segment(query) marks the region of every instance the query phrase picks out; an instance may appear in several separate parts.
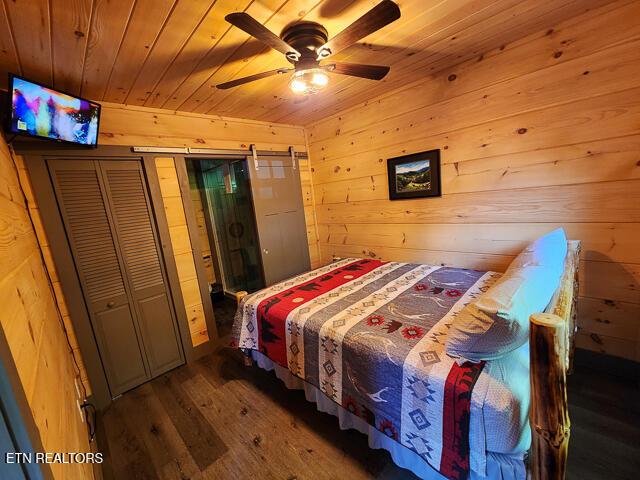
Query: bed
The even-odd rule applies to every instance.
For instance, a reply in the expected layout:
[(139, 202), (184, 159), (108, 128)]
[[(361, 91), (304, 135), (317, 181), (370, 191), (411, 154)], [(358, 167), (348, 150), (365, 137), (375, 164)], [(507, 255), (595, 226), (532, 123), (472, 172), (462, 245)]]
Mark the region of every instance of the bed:
[[(233, 346), (242, 349), (259, 367), (274, 371), (287, 387), (304, 389), (307, 399), (316, 403), (319, 410), (338, 416), (341, 428), (354, 428), (369, 436), (370, 447), (387, 449), (396, 463), (424, 479), (526, 478), (525, 459), (532, 444), (530, 415), (537, 415), (533, 422), (533, 451), (542, 458), (538, 467), (532, 462), (539, 479), (563, 466), (569, 427), (566, 409), (554, 417), (555, 405), (562, 410), (562, 391), (551, 406), (547, 401), (552, 389), (537, 386), (536, 373), (547, 379), (555, 372), (562, 380), (569, 363), (570, 337), (578, 242), (571, 243), (560, 287), (532, 333), (545, 333), (534, 341), (552, 345), (548, 358), (534, 358), (537, 366), (530, 369), (530, 342), (494, 360), (472, 362), (447, 355), (445, 348), (450, 327), (463, 308), (484, 294), (502, 277), (500, 273), (448, 267), (352, 258), (342, 259), (249, 295), (240, 295), (233, 333)], [(552, 444), (550, 453), (538, 441), (539, 437)], [(531, 403), (545, 404), (542, 410)], [(531, 395), (530, 380), (535, 387)]]

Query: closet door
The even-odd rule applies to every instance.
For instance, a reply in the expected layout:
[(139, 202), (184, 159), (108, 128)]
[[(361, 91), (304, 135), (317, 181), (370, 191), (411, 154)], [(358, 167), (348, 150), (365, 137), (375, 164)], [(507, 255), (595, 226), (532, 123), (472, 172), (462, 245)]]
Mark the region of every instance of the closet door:
[(310, 269), (310, 263), (299, 171), (294, 166), (291, 157), (260, 156), (257, 171), (253, 161), (249, 159), (251, 178), (251, 185), (266, 285), (270, 285)]
[(154, 377), (183, 363), (182, 351), (165, 273), (158, 241), (141, 166), (138, 161), (108, 161), (100, 164), (115, 226), (115, 230), (122, 255), (133, 302), (147, 355), (151, 376)]
[(57, 198), (71, 247), (111, 392), (115, 396), (182, 363), (183, 359), (176, 322), (143, 172), (139, 161), (49, 160), (48, 164)]
[(111, 392), (115, 396), (141, 383), (149, 378), (141, 337), (124, 280), (124, 268), (117, 250), (110, 221), (101, 186), (101, 173), (96, 167), (96, 162), (89, 160), (65, 160), (48, 160), (48, 165), (81, 285)]

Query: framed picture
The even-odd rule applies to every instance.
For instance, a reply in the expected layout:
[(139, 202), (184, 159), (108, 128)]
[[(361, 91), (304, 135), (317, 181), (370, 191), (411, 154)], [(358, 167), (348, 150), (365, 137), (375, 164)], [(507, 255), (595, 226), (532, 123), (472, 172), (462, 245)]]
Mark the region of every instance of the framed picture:
[(429, 151), (388, 159), (387, 163), (389, 186), (389, 196), (390, 200), (414, 198), (441, 196), (440, 157), (440, 149), (434, 149)]

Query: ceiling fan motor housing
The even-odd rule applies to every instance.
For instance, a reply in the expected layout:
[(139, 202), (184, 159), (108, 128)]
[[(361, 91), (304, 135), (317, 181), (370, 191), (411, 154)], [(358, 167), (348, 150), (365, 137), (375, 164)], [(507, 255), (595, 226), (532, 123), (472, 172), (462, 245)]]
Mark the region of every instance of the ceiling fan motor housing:
[(284, 29), (280, 35), (281, 39), (293, 47), (301, 53), (301, 57), (299, 62), (308, 63), (312, 60), (316, 64), (316, 50), (328, 41), (328, 33), (325, 27), (318, 23), (307, 21), (301, 21), (290, 24)]

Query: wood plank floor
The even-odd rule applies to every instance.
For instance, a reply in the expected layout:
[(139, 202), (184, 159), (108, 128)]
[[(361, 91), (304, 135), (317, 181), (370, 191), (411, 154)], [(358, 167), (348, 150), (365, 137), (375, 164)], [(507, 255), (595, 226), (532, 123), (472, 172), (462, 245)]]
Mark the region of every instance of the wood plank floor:
[[(306, 401), (302, 392), (287, 390), (274, 374), (255, 367), (245, 368), (238, 352), (223, 347), (212, 355), (174, 370), (125, 394), (113, 403), (100, 419), (98, 435), (99, 449), (105, 454), (104, 475), (105, 479), (271, 479), (288, 480), (317, 479), (416, 479), (411, 473), (394, 465), (387, 451), (368, 449), (366, 437), (354, 431), (340, 431), (335, 417), (316, 411), (314, 404)], [(637, 382), (626, 382), (577, 367), (569, 382), (570, 411), (572, 422), (568, 479), (631, 479), (640, 476), (640, 399)], [(229, 304), (216, 308), (217, 319), (222, 319), (221, 331), (228, 334), (234, 306)]]

